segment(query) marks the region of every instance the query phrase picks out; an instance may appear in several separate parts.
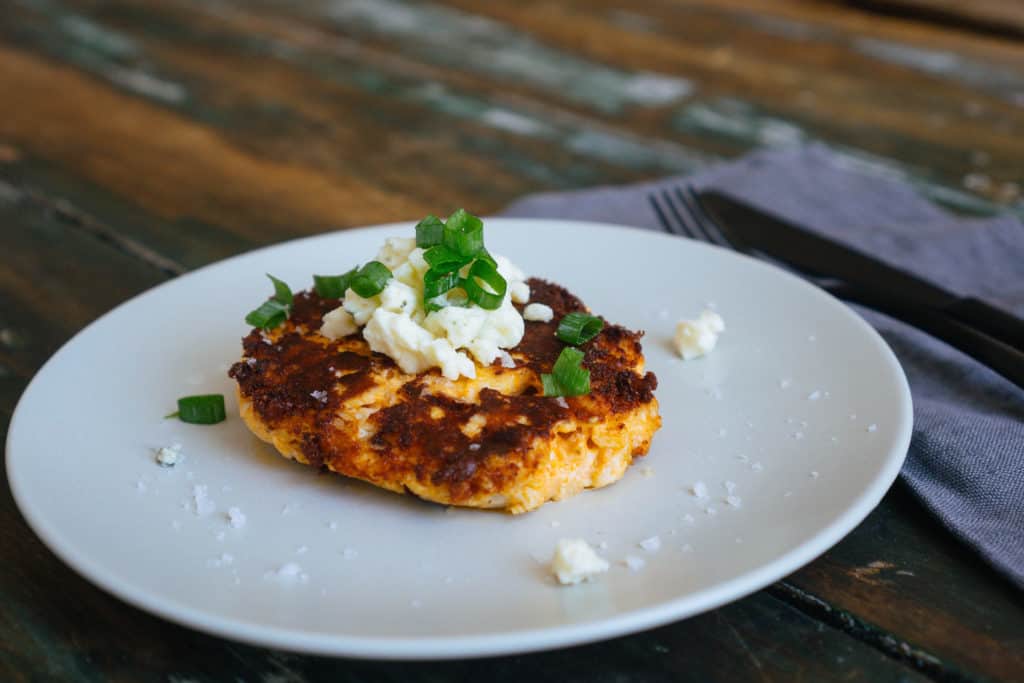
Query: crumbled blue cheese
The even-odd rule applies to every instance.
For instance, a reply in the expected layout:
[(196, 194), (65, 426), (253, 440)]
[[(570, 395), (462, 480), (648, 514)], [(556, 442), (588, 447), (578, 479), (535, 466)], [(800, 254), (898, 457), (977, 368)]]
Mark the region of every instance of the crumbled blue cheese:
[(322, 335), (331, 339), (338, 339), (355, 333), (358, 329), (352, 314), (343, 308), (339, 307), (329, 312), (323, 316), (320, 331)]
[[(413, 238), (389, 238), (375, 258), (389, 268), (394, 275), (379, 295), (365, 298), (348, 289), (341, 307), (325, 315), (320, 331), (326, 338), (337, 339), (363, 328), (363, 336), (372, 350), (390, 356), (405, 373), (416, 374), (437, 366), (448, 380), (476, 376), (474, 360), (487, 366), (499, 358), (507, 366), (508, 359), (502, 352), (517, 345), (521, 340), (525, 329), (522, 317), (512, 303), (528, 301), (529, 291), (523, 272), (505, 258), (494, 256), (499, 272), (509, 284), (505, 299), (496, 310), (486, 310), (476, 305), (450, 306), (428, 313), (423, 306), (423, 277), (429, 267)], [(441, 305), (448, 302), (447, 294), (439, 297)]]
[(174, 467), (180, 461), (182, 457), (180, 444), (175, 444), (168, 447), (163, 447), (157, 450), (155, 457), (156, 463), (164, 467)]
[(564, 585), (578, 584), (608, 570), (610, 564), (598, 555), (590, 545), (583, 539), (563, 539), (558, 542), (551, 565), (551, 570), (559, 582)]
[(677, 352), (685, 361), (705, 355), (715, 348), (719, 336), (725, 329), (724, 319), (713, 311), (706, 309), (700, 314), (696, 320), (681, 320), (676, 327), (674, 341)]
[(549, 306), (542, 303), (534, 302), (527, 305), (523, 311), (523, 318), (528, 321), (549, 322), (553, 319), (553, 309)]

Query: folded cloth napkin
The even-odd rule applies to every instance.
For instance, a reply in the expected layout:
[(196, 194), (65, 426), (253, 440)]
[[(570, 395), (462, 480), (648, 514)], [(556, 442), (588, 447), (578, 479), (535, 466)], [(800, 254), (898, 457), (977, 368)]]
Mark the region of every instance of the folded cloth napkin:
[[(955, 217), (924, 199), (904, 183), (856, 170), (822, 145), (765, 151), (688, 176), (632, 185), (528, 196), (512, 204), (502, 215), (589, 220), (661, 230), (647, 197), (653, 191), (687, 182), (700, 189), (714, 188), (855, 247), (963, 295), (973, 295), (1024, 317), (1024, 224), (1010, 216), (983, 219)], [(901, 476), (924, 504), (950, 530), (1020, 588), (1024, 588), (1024, 392), (983, 365), (921, 331), (868, 309), (856, 309), (891, 345), (907, 374), (914, 402), (914, 434)]]

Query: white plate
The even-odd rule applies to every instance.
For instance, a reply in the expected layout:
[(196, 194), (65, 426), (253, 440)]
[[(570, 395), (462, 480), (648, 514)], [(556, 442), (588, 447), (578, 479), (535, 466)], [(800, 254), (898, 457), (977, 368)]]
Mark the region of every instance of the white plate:
[[(645, 355), (660, 384), (657, 391), (664, 423), (649, 453), (618, 483), (521, 516), (445, 509), (289, 463), (249, 434), (238, 417), (227, 367), (240, 353), (244, 314), (268, 295), (267, 271), (302, 288), (314, 272), (338, 272), (371, 257), (386, 235), (411, 235), (411, 223), (355, 230), (282, 244), (214, 264), (142, 294), (90, 325), (57, 353), (34, 378), (13, 416), (7, 447), (8, 476), (16, 501), (32, 528), (58, 556), (91, 581), (125, 601), (176, 622), (229, 638), (305, 652), (383, 658), (432, 658), (492, 655), (564, 646), (616, 636), (687, 617), (749, 594), (807, 563), (841, 539), (876, 505), (899, 472), (911, 434), (911, 400), (902, 370), (882, 339), (843, 304), (780, 270), (717, 248), (638, 230), (577, 222), (494, 219), (487, 222), (488, 246), (533, 274), (563, 283), (606, 318), (646, 332)], [(556, 586), (545, 567), (556, 542), (565, 536), (605, 543), (613, 568), (591, 584)], [(711, 301), (729, 326), (714, 354), (684, 363), (670, 352), (675, 321), (694, 316)], [(192, 426), (163, 418), (181, 395), (212, 392), (228, 395), (229, 420), (218, 426)], [(171, 470), (155, 465), (153, 449), (180, 441), (186, 460)], [(204, 485), (217, 510), (199, 516), (191, 499), (195, 485)], [(286, 579), (266, 577), (287, 562), (297, 563), (305, 576)], [(231, 528), (224, 512), (235, 505), (248, 517), (244, 528)], [(662, 549), (650, 554), (636, 544), (657, 534)], [(647, 560), (640, 572), (621, 565), (627, 555)], [(727, 504), (725, 482), (732, 482), (740, 507)], [(689, 489), (700, 480), (711, 497), (701, 501)]]

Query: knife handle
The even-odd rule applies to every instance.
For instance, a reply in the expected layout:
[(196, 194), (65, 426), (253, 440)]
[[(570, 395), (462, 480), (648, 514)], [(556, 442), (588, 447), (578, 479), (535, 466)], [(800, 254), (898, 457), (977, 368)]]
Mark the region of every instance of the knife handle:
[(852, 287), (841, 285), (827, 289), (837, 297), (867, 306), (910, 324), (947, 343), (992, 369), (1024, 390), (1024, 351), (1013, 347), (935, 309), (894, 303), (893, 299)]
[(942, 308), (947, 313), (952, 317), (985, 333), (997, 338), (1018, 349), (1024, 350), (1024, 321), (998, 308), (992, 306), (981, 300), (971, 297), (964, 297)]

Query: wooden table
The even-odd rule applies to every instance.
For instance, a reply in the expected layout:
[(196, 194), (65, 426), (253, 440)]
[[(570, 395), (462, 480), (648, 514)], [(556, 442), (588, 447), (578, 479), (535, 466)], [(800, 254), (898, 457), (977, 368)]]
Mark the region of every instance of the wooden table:
[[(91, 320), (138, 292), (203, 264), (255, 247), (304, 234), (444, 212), (459, 205), (488, 214), (524, 193), (623, 182), (685, 171), (759, 147), (822, 140), (874, 172), (903, 176), (933, 198), (967, 211), (1023, 210), (1019, 186), (1024, 155), (1024, 19), (1015, 3), (913, 0), (891, 3), (730, 0), (446, 2), (427, 6), (399, 1), (2, 0), (0, 8), (0, 414), (4, 428), (28, 379), (57, 348)], [(760, 593), (711, 613), (635, 636), (570, 650), (493, 660), (422, 664), (361, 662), (298, 656), (240, 645), (173, 626), (110, 598), (65, 567), (27, 529), (4, 486), (0, 486), (0, 680), (431, 680), (641, 681), (828, 680), (1024, 680), (1024, 600), (933, 520), (899, 483), (862, 525), (822, 558)]]

